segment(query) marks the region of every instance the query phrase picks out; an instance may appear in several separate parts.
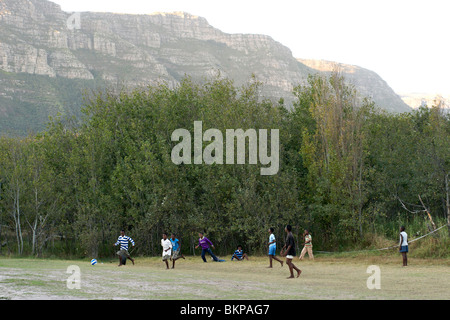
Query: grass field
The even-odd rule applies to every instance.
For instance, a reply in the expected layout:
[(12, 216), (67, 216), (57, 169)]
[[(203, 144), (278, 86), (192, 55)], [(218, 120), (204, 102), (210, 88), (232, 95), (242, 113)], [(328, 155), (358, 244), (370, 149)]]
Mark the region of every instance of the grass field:
[[(226, 262), (213, 262), (203, 263), (200, 257), (189, 257), (185, 260), (178, 260), (175, 269), (166, 270), (162, 261), (158, 258), (136, 258), (136, 264), (118, 267), (116, 260), (99, 261), (97, 265), (91, 266), (88, 260), (63, 260), (0, 258), (0, 299), (121, 299), (229, 299), (234, 300), (325, 299), (450, 299), (450, 263), (448, 259), (433, 260), (409, 259), (409, 267), (401, 267), (401, 257), (396, 255), (389, 256), (366, 256), (344, 257), (317, 256), (314, 261), (294, 259), (294, 263), (303, 271), (299, 279), (287, 279), (288, 267), (275, 262), (273, 269), (268, 269), (268, 257), (251, 257), (249, 261), (231, 261), (229, 256)], [(381, 289), (367, 289), (367, 280), (370, 275), (366, 272), (369, 265), (376, 265), (380, 267), (381, 275)], [(72, 264), (80, 267), (80, 289), (67, 289), (67, 279), (72, 275), (66, 271)]]

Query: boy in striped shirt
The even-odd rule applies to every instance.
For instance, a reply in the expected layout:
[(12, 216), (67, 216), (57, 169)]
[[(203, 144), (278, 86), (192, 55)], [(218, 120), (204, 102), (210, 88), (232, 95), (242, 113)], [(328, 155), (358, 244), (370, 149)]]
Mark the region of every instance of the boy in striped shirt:
[(115, 246), (120, 245), (120, 248), (118, 252), (117, 250), (117, 254), (119, 257), (119, 266), (123, 265), (122, 261), (122, 257), (125, 257), (131, 260), (134, 266), (134, 259), (132, 259), (128, 251), (128, 246), (130, 241), (131, 242), (133, 247), (135, 246), (135, 242), (132, 238), (125, 235), (125, 231), (121, 229), (120, 235), (117, 241), (114, 245)]
[(239, 245), (238, 244), (237, 249), (232, 256), (231, 260), (234, 260), (235, 257), (238, 261), (241, 261), (245, 259), (249, 260), (247, 254), (243, 252), (242, 247), (243, 246)]

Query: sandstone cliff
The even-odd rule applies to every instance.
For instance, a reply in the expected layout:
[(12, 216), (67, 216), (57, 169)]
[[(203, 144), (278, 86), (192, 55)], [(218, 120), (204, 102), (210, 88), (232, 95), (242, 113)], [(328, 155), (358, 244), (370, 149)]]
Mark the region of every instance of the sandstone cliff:
[[(79, 109), (82, 102), (74, 93), (65, 91), (72, 89), (92, 88), (98, 85), (145, 86), (162, 80), (174, 87), (186, 74), (199, 81), (218, 73), (234, 80), (237, 85), (247, 82), (253, 74), (263, 83), (262, 95), (277, 100), (282, 96), (288, 106), (293, 101), (292, 89), (306, 80), (308, 73), (319, 72), (310, 62), (295, 59), (289, 49), (267, 35), (237, 34), (227, 34), (211, 26), (206, 19), (185, 12), (134, 15), (124, 14), (81, 12), (75, 28), (71, 23), (72, 13), (62, 11), (59, 5), (46, 0), (0, 0), (0, 133), (7, 122), (5, 118), (27, 117), (27, 110), (32, 114), (38, 107), (42, 113), (42, 119), (33, 126), (32, 119), (25, 121), (37, 130), (42, 129), (42, 120), (56, 110)], [(371, 96), (380, 107), (392, 111), (401, 112), (411, 110), (375, 72), (355, 72), (363, 78), (352, 78), (359, 92)], [(32, 96), (37, 97), (38, 105), (33, 101)]]

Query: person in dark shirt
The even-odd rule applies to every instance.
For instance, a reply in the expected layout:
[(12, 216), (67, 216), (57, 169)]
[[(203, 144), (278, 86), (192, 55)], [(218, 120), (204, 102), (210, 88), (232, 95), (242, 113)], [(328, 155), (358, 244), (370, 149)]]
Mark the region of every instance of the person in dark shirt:
[(289, 267), (290, 272), (290, 276), (287, 279), (294, 278), (294, 275), (293, 270), (295, 269), (297, 272), (297, 278), (299, 277), (302, 271), (295, 266), (292, 262), (292, 259), (296, 256), (295, 243), (293, 235), (291, 231), (292, 231), (292, 227), (288, 224), (285, 228), (286, 234), (287, 232), (286, 242), (284, 246), (281, 251), (281, 256), (285, 256), (286, 258), (286, 263)]

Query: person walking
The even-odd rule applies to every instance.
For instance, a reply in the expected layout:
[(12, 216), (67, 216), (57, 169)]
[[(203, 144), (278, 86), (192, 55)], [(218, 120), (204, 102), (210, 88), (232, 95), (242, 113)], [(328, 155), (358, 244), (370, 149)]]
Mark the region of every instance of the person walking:
[(312, 237), (308, 230), (306, 229), (305, 228), (303, 236), (304, 240), (305, 241), (304, 246), (299, 257), (299, 260), (303, 260), (303, 259), (305, 255), (307, 251), (308, 253), (309, 258), (313, 260), (314, 258), (312, 250)]
[(280, 262), (281, 266), (283, 266), (283, 261), (277, 258), (276, 255), (276, 241), (274, 233), (274, 229), (275, 228), (271, 227), (268, 229), (269, 235), (268, 249), (269, 263), (269, 267), (266, 268), (272, 268), (272, 260), (276, 260), (276, 261)]
[(289, 275), (288, 279), (294, 278), (294, 275), (293, 270), (297, 270), (297, 278), (299, 277), (302, 271), (298, 268), (291, 262), (295, 255), (296, 257), (295, 242), (292, 232), (292, 228), (289, 224), (285, 228), (285, 232), (287, 233), (286, 242), (284, 246), (281, 251), (281, 256), (285, 256), (286, 258), (286, 263), (289, 267), (290, 273), (290, 277)]

